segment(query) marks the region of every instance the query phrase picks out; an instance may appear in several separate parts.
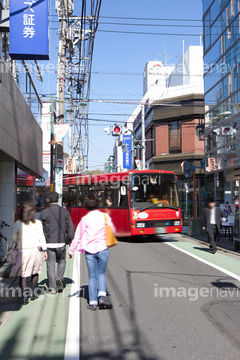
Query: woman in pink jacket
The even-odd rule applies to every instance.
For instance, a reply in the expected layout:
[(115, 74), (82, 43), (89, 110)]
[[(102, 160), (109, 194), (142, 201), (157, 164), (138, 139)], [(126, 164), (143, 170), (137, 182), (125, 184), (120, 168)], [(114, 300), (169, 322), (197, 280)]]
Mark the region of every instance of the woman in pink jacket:
[[(106, 298), (106, 278), (105, 274), (109, 255), (109, 251), (106, 245), (106, 227), (105, 214), (98, 210), (99, 206), (99, 199), (95, 193), (91, 193), (84, 198), (84, 207), (89, 210), (88, 214), (83, 217), (77, 227), (74, 238), (68, 250), (68, 256), (71, 260), (73, 254), (76, 250), (83, 254), (84, 250), (88, 269), (89, 302), (88, 309), (93, 310), (97, 310), (97, 304), (101, 308), (111, 309), (113, 306)], [(107, 215), (108, 224), (112, 227), (114, 233), (115, 229), (110, 217)]]

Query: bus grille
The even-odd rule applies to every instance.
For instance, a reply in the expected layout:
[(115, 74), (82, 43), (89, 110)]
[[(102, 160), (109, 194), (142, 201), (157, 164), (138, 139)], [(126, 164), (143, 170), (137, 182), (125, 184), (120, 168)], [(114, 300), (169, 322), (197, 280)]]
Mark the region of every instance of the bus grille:
[[(136, 226), (138, 229), (138, 223), (141, 224), (145, 223), (145, 228), (154, 228), (161, 227), (174, 226), (174, 221), (179, 220), (177, 219), (175, 220), (166, 220), (150, 221), (142, 221), (136, 222)], [(139, 227), (141, 227), (140, 225)]]

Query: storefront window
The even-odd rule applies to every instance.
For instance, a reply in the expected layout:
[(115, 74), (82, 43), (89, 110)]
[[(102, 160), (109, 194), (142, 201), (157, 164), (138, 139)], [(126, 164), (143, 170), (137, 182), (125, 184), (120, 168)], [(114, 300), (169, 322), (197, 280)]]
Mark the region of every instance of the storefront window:
[(235, 204), (235, 215), (234, 232), (234, 236), (239, 237), (240, 231), (240, 225), (239, 208), (239, 188), (240, 180), (236, 180), (232, 182), (232, 203)]
[(28, 201), (32, 202), (33, 200), (33, 176), (22, 170), (18, 168), (17, 171), (17, 214), (19, 214), (20, 208), (24, 202)]

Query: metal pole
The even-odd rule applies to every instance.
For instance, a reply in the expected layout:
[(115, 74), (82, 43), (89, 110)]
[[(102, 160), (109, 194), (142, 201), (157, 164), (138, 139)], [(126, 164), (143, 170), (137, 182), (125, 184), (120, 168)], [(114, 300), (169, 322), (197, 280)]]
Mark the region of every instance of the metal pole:
[(135, 163), (134, 165), (135, 160), (134, 151), (134, 142), (133, 131), (131, 134), (131, 148), (132, 162), (132, 169), (135, 169)]
[(146, 163), (146, 156), (145, 139), (145, 116), (144, 109), (144, 105), (143, 103), (141, 107), (142, 109), (142, 169), (145, 170), (146, 166), (145, 167)]
[[(58, 57), (57, 80), (57, 94), (56, 92), (57, 100), (56, 115), (58, 124), (64, 124), (65, 93), (66, 71), (67, 58), (66, 55), (66, 47), (67, 43), (66, 36), (67, 23), (68, 11), (68, 0), (63, 0), (60, 7), (56, 9), (58, 14), (59, 26), (59, 40)], [(62, 185), (63, 169), (59, 167), (56, 172), (55, 181), (56, 181), (55, 188), (59, 195), (59, 205), (62, 206)], [(56, 163), (58, 159), (63, 160), (63, 140), (56, 145)]]
[[(53, 160), (53, 144), (51, 143), (50, 150), (51, 157), (50, 164), (51, 168), (50, 177), (50, 191), (54, 191), (54, 177)], [(51, 141), (54, 139), (54, 99), (52, 95), (52, 101), (50, 106), (51, 118)]]
[(184, 37), (183, 40), (183, 65), (182, 69), (183, 75), (183, 86), (184, 84), (184, 76), (185, 70), (184, 72), (185, 68), (185, 54), (184, 41)]
[(193, 172), (193, 210), (194, 220), (196, 220), (196, 188), (195, 173), (195, 169)]

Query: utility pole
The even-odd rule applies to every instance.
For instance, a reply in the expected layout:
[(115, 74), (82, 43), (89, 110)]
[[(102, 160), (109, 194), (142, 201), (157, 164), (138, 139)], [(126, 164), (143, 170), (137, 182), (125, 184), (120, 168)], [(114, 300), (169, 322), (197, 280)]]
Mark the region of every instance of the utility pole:
[[(72, 14), (73, 10), (73, 0), (56, 0), (56, 10), (58, 15), (59, 25), (59, 38), (58, 53), (57, 76), (57, 88), (56, 95), (57, 99), (56, 106), (56, 119), (58, 124), (64, 124), (65, 95), (66, 69), (67, 62), (66, 51), (67, 42), (66, 38), (67, 24), (67, 18)], [(62, 198), (63, 168), (57, 168), (55, 174), (56, 187), (55, 189), (59, 195), (59, 205), (62, 205)], [(63, 141), (55, 145), (55, 165), (57, 162), (57, 160), (63, 160)]]
[(145, 170), (146, 166), (146, 150), (145, 143), (146, 145), (145, 136), (145, 111), (144, 104), (142, 104), (141, 106), (142, 112), (141, 110), (142, 114), (142, 169)]

